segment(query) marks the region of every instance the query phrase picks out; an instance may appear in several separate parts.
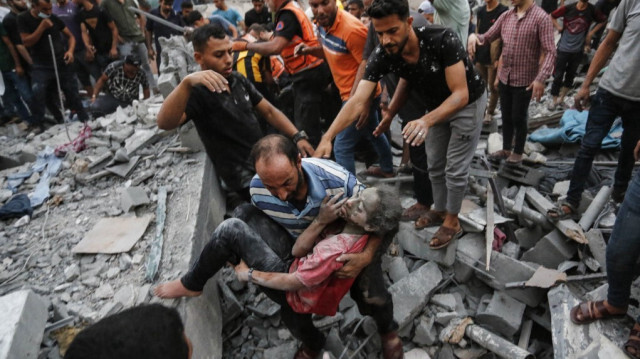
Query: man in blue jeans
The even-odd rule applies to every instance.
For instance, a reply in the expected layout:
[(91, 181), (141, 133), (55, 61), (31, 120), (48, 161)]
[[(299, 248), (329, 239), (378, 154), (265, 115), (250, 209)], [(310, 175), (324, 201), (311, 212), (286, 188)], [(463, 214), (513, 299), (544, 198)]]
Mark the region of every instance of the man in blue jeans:
[(615, 51), (613, 58), (610, 62), (607, 70), (599, 83), (599, 87), (593, 99), (588, 118), (584, 137), (576, 159), (566, 200), (548, 212), (548, 218), (555, 220), (571, 217), (579, 206), (582, 193), (595, 156), (616, 118), (621, 117), (623, 125), (620, 154), (614, 180), (612, 198), (617, 202), (622, 202), (633, 168), (634, 162), (633, 149), (640, 137), (640, 122), (637, 117), (640, 110), (640, 62), (634, 60), (640, 58), (640, 19), (637, 15), (640, 10), (640, 2), (632, 0), (623, 0), (609, 22), (607, 36), (598, 49), (590, 66), (584, 82), (575, 97), (576, 109), (581, 110), (589, 101), (589, 87), (596, 76), (606, 64), (611, 55)]
[[(602, 301), (590, 301), (579, 304), (571, 310), (571, 320), (576, 324), (587, 324), (599, 319), (603, 319), (626, 315), (630, 299), (630, 288), (635, 276), (635, 266), (640, 254), (640, 172), (637, 172), (628, 189), (615, 223), (614, 228), (608, 243), (606, 253), (607, 275), (609, 286), (607, 299)], [(638, 318), (630, 333), (629, 339), (624, 346), (624, 350), (631, 358), (640, 358), (640, 318)], [(637, 161), (640, 150), (640, 140), (634, 149), (634, 156)]]

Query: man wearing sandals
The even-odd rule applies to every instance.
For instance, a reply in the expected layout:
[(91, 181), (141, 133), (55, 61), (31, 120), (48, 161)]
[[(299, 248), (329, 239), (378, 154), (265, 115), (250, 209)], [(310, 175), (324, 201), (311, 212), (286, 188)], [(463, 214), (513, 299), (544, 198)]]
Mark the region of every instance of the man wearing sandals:
[(547, 216), (554, 220), (563, 219), (574, 215), (579, 204), (595, 156), (616, 118), (621, 117), (624, 130), (621, 139), (621, 146), (618, 163), (614, 179), (612, 199), (617, 202), (622, 202), (634, 165), (633, 150), (636, 143), (640, 138), (640, 122), (637, 117), (640, 110), (640, 54), (640, 0), (623, 0), (609, 22), (607, 36), (599, 47), (589, 68), (586, 78), (575, 97), (576, 109), (581, 110), (589, 102), (590, 86), (598, 73), (606, 64), (612, 53), (616, 52), (600, 81), (589, 112), (585, 134), (575, 161), (566, 200), (550, 211)]
[[(503, 149), (491, 155), (496, 159), (505, 159), (508, 164), (519, 164), (522, 160), (527, 134), (527, 124), (529, 103), (533, 97), (539, 102), (545, 88), (545, 81), (553, 71), (556, 55), (556, 48), (554, 43), (553, 28), (549, 15), (532, 0), (511, 0), (514, 8), (503, 13), (489, 30), (482, 35), (470, 34), (467, 49), (472, 57), (475, 53), (476, 45), (489, 46), (495, 40), (499, 38), (503, 41), (501, 60), (498, 71), (499, 82), (498, 87), (502, 115)], [(545, 56), (544, 61), (540, 61), (541, 55)]]
[(416, 120), (408, 122), (403, 131), (406, 142), (412, 146), (419, 146), (426, 140), (427, 161), (434, 196), (434, 208), (427, 213), (430, 226), (442, 224), (429, 243), (433, 249), (443, 248), (463, 233), (458, 218), (468, 179), (468, 171), (480, 134), (486, 99), (483, 82), (474, 69), (458, 36), (450, 29), (436, 25), (416, 28), (412, 27), (407, 0), (375, 0), (368, 11), (380, 42), (369, 58), (363, 78), (359, 83), (355, 93), (344, 106), (324, 136), (314, 156), (327, 158), (331, 152), (331, 140), (341, 131), (355, 121), (375, 89), (378, 81), (387, 73), (393, 72), (401, 78), (396, 90), (397, 101), (392, 101), (389, 110), (392, 118), (406, 100), (409, 87), (418, 91), (424, 100), (428, 113)]
[[(596, 320), (622, 316), (626, 315), (630, 299), (630, 288), (635, 276), (635, 266), (640, 254), (640, 172), (637, 172), (630, 185), (618, 214), (615, 225), (607, 246), (606, 257), (608, 287), (608, 295), (606, 300), (592, 302), (590, 301), (581, 303), (572, 309), (570, 317), (574, 324), (588, 324)], [(640, 358), (640, 316), (631, 330), (629, 338), (622, 349), (632, 358)], [(640, 11), (640, 0), (623, 0), (621, 6), (626, 3), (633, 2), (636, 6), (631, 6), (636, 14)], [(636, 161), (640, 158), (640, 142), (639, 140), (633, 152)], [(634, 24), (637, 33), (640, 23), (640, 19), (636, 19)]]

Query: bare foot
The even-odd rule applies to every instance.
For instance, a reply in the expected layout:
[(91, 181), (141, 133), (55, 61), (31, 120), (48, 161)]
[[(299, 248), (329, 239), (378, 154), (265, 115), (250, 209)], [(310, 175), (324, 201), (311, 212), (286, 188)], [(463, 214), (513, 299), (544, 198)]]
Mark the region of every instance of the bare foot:
[(169, 282), (162, 283), (155, 287), (153, 291), (154, 295), (160, 298), (171, 298), (190, 297), (194, 297), (199, 296), (203, 293), (189, 290), (185, 288), (180, 279), (177, 279)]

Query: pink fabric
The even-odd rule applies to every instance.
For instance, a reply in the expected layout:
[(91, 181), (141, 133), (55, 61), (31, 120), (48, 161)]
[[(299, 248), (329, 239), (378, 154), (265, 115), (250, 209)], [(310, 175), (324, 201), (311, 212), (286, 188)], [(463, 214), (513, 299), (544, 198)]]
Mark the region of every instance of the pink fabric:
[(85, 140), (93, 135), (90, 127), (86, 123), (82, 129), (77, 137), (71, 142), (60, 146), (55, 149), (54, 152), (57, 157), (64, 157), (69, 150), (70, 149), (77, 153), (85, 149), (86, 147)]
[(368, 235), (353, 235), (341, 233), (327, 238), (317, 243), (312, 252), (305, 257), (295, 259), (290, 268), (290, 273), (295, 273), (296, 277), (306, 288), (286, 293), (287, 301), (294, 311), (301, 313), (313, 313), (331, 316), (335, 315), (340, 301), (350, 288), (355, 278), (340, 279), (332, 274), (344, 265), (336, 260), (343, 253), (357, 253), (362, 251), (368, 240)]

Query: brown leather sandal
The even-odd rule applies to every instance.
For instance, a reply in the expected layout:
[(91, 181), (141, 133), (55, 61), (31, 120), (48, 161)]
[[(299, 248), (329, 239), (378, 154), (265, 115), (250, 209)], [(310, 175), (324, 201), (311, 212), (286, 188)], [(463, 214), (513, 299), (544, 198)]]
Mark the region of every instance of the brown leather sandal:
[(640, 359), (640, 332), (639, 325), (635, 324), (631, 330), (627, 341), (623, 347), (624, 352), (631, 358)]
[(448, 246), (451, 241), (456, 239), (460, 237), (463, 232), (462, 228), (457, 229), (441, 226), (440, 227), (433, 236), (431, 241), (429, 245), (431, 249), (439, 249)]
[[(570, 317), (571, 321), (575, 324), (582, 325), (589, 324), (597, 320), (604, 319), (620, 317), (624, 317), (626, 314), (626, 309), (624, 313), (618, 314), (614, 314), (610, 313), (606, 306), (604, 305), (604, 301), (587, 301), (579, 304), (572, 308), (570, 312)], [(578, 314), (581, 314), (582, 319), (578, 318)]]
[(414, 225), (416, 229), (420, 229), (432, 226), (441, 225), (444, 221), (444, 214), (436, 211), (430, 210), (419, 216)]
[(419, 203), (415, 203), (415, 204), (407, 208), (402, 212), (401, 221), (414, 221), (418, 219), (422, 215), (428, 212), (429, 211), (428, 206), (423, 205)]
[(511, 155), (511, 151), (507, 150), (501, 150), (497, 151), (488, 155), (488, 158), (495, 161), (505, 160), (506, 159)]

